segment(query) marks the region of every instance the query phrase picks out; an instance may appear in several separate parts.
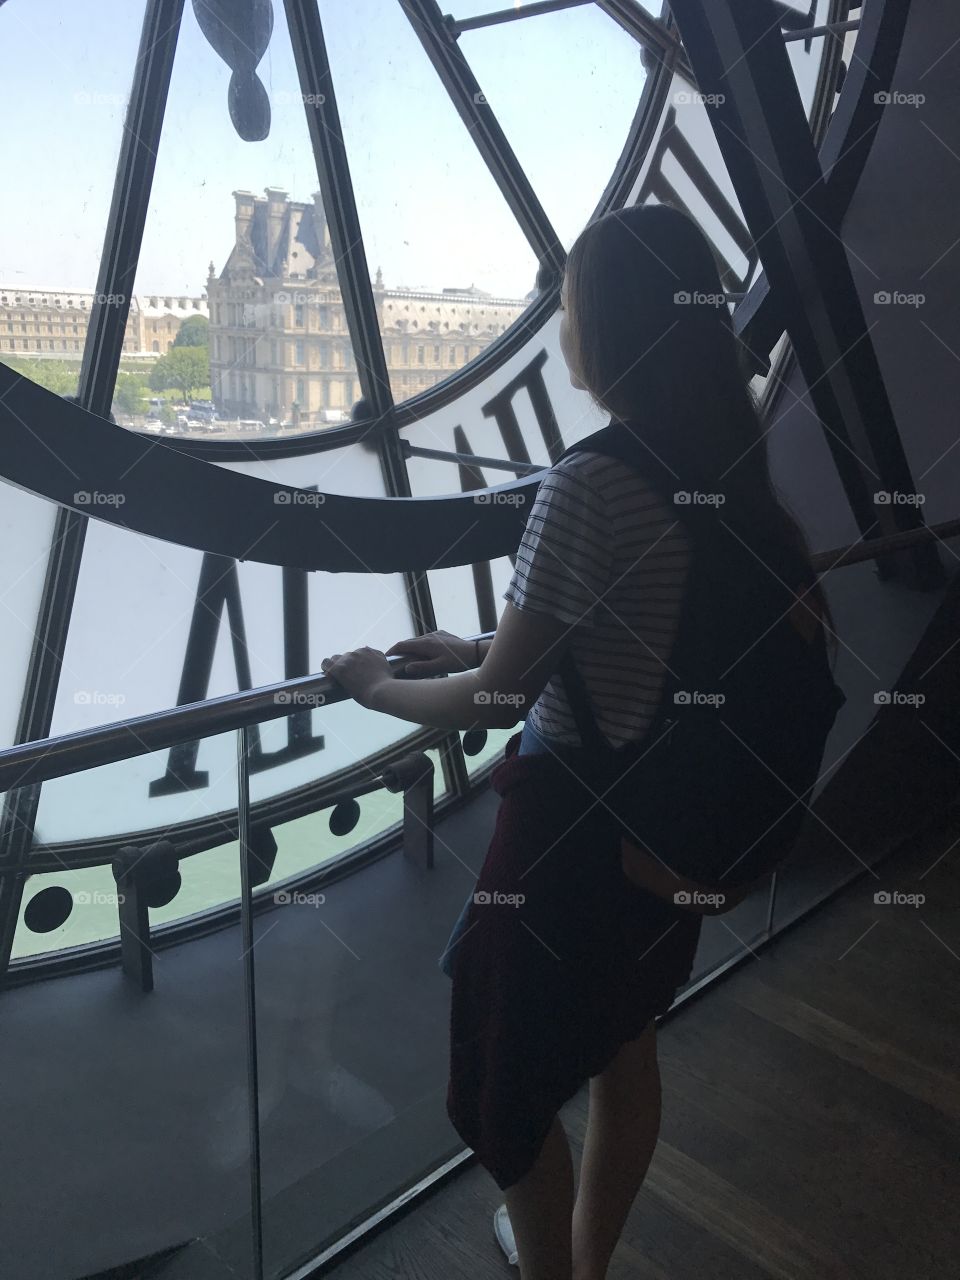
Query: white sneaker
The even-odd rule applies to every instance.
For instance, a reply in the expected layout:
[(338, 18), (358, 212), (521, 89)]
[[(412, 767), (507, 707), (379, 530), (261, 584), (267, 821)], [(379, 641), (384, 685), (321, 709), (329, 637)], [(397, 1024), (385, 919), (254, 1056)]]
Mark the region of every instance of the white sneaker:
[(518, 1254), (513, 1229), (508, 1214), (507, 1208), (504, 1203), (494, 1213), (494, 1231), (497, 1240), (507, 1258), (508, 1263), (512, 1266), (518, 1265)]

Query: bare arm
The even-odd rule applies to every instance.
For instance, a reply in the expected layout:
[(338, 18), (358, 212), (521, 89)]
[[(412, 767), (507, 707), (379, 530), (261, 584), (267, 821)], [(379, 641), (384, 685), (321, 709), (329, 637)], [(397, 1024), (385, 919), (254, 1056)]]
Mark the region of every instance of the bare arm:
[(422, 725), (453, 729), (511, 727), (526, 716), (561, 659), (569, 641), (570, 625), (546, 614), (517, 609), (507, 602), (493, 640), (481, 643), (482, 661), (478, 668), (438, 679), (396, 679), (383, 654), (366, 648), (327, 659), (320, 665), (366, 707)]

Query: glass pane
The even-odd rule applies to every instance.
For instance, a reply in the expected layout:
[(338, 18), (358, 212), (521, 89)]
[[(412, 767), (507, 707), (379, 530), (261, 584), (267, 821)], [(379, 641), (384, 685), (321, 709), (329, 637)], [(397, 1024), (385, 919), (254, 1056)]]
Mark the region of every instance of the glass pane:
[(267, 460), (248, 459), (219, 463), (227, 469), (257, 476), (277, 484), (315, 490), (324, 493), (377, 497), (386, 496), (383, 472), (376, 450), (359, 443), (329, 449), (316, 449), (293, 456), (278, 457)]
[[(163, 839), (185, 840), (188, 827), (196, 829), (195, 839), (202, 841), (203, 852), (183, 856), (180, 871), (182, 886), (173, 898), (158, 905), (158, 924), (230, 901), (237, 889), (237, 848), (232, 814), (235, 803), (236, 744), (232, 733), (200, 740), (195, 746), (198, 774), (191, 788), (167, 788), (167, 794), (151, 794), (156, 783), (165, 779), (171, 758), (178, 759), (177, 752), (157, 752), (49, 781), (43, 785), (37, 815), (34, 866), (52, 862), (57, 871), (47, 878), (59, 884), (60, 868), (106, 856), (128, 843), (140, 845)], [(71, 914), (62, 936), (46, 935), (42, 948), (77, 945), (117, 934), (118, 924), (115, 904), (104, 902), (101, 895), (109, 889), (108, 870), (101, 866), (70, 872), (66, 886), (83, 895), (83, 910)], [(23, 944), (38, 945), (37, 940), (24, 935)]]
[[(137, 347), (125, 364), (113, 409), (118, 422), (155, 433), (219, 439), (288, 435), (347, 421), (360, 392), (298, 79), (282, 7), (275, 10), (273, 34), (257, 72), (269, 98), (270, 131), (263, 141), (246, 141), (237, 134), (227, 110), (231, 71), (205, 39), (191, 6), (186, 7), (176, 56), (136, 283)], [(256, 44), (254, 36), (243, 30), (245, 43)], [(216, 24), (211, 6), (205, 22)]]
[(466, 754), (467, 771), (472, 774), (481, 770), (492, 761), (500, 759), (507, 742), (512, 735), (522, 729), (522, 723), (510, 729), (487, 729), (482, 746), (471, 754)]
[[(548, 467), (550, 460), (548, 444), (557, 428), (563, 447), (604, 426), (610, 417), (598, 410), (586, 393), (572, 388), (559, 345), (559, 316), (555, 312), (537, 332), (493, 373), (462, 394), (455, 403), (419, 417), (416, 422), (402, 428), (401, 435), (415, 446), (507, 460), (522, 460)], [(406, 462), (414, 495), (456, 492), (460, 486), (456, 463), (410, 456)], [(503, 485), (517, 478), (511, 470), (477, 467), (487, 486)]]
[(594, 211), (613, 172), (628, 137), (646, 79), (640, 44), (595, 6), (588, 5), (463, 33), (458, 43), (564, 247), (568, 249)]
[(325, 30), (370, 271), (375, 280), (379, 319), (395, 399), (405, 399), (437, 383), (478, 354), (521, 315), (536, 282), (536, 260), (399, 5), (363, 0), (337, 7)]
[(60, 395), (75, 395), (98, 273), (124, 121), (144, 11), (142, 0), (104, 0), (94, 5), (32, 4), (11, 0), (0, 11), (0, 82), (3, 86), (5, 127), (0, 138), (0, 171), (23, 176), (15, 195), (12, 188), (0, 207), (0, 242), (5, 248), (0, 281), (0, 361)]
[[(404, 797), (381, 786), (382, 768), (360, 768), (360, 786), (355, 793), (345, 788), (336, 803), (319, 806), (309, 798), (309, 787), (302, 788), (302, 795), (291, 789), (286, 810), (297, 815), (280, 822), (264, 820), (277, 847), (275, 853), (269, 839), (270, 853), (264, 867), (264, 878), (256, 891), (272, 895), (276, 885), (324, 865), (392, 831), (399, 841), (404, 814)], [(288, 720), (265, 722), (255, 729), (262, 752), (282, 751), (288, 747)], [(271, 814), (276, 814), (275, 785), (268, 772), (251, 775), (251, 798), (255, 825), (259, 825), (257, 805), (273, 800), (273, 804), (265, 806)], [(334, 711), (351, 707), (355, 720), (362, 710), (351, 703), (311, 711), (312, 732), (326, 736), (335, 733), (331, 726)], [(438, 749), (430, 748), (423, 752), (433, 764), (433, 793), (434, 805), (448, 794)], [(292, 736), (307, 732), (308, 726), (291, 724)], [(415, 727), (395, 720), (392, 724), (401, 731), (414, 731)], [(414, 748), (398, 748), (398, 755), (413, 754)], [(349, 723), (345, 713), (340, 722)], [(359, 751), (354, 763), (361, 759)]]
[[(19, 1280), (99, 1274), (141, 1274), (143, 1259), (173, 1249), (185, 1274), (234, 1276), (252, 1280), (248, 1102), (242, 950), (239, 922), (234, 917), (201, 937), (175, 943), (156, 933), (165, 912), (189, 913), (193, 874), (206, 855), (167, 858), (168, 849), (139, 847), (128, 859), (129, 878), (116, 880), (111, 863), (117, 846), (101, 849), (97, 865), (77, 870), (72, 864), (88, 850), (39, 845), (31, 855), (37, 869), (26, 881), (13, 955), (21, 959), (101, 940), (118, 941), (120, 912), (130, 953), (125, 971), (116, 948), (107, 966), (83, 972), (60, 969), (4, 991), (4, 1034), (0, 1040), (0, 1117), (8, 1158), (16, 1162), (17, 1177), (5, 1179), (0, 1225)], [(220, 900), (237, 901), (241, 890), (237, 845), (218, 866)], [(236, 828), (236, 771), (219, 780), (218, 805)], [(235, 734), (203, 742), (210, 755), (236, 757)], [(153, 989), (145, 989), (136, 963), (145, 956), (152, 969)], [(47, 1142), (37, 1141), (38, 1130), (56, 1136), (56, 1159), (51, 1161)], [(229, 1258), (229, 1272), (210, 1271), (210, 1258)], [(177, 830), (159, 828), (154, 838), (177, 841)], [(61, 790), (62, 780), (43, 784), (43, 792)]]
[[(463, 1147), (446, 1116), (450, 985), (437, 964), (489, 841), (489, 823), (478, 821), (472, 808), (460, 807), (435, 827), (435, 866), (430, 869), (398, 848), (375, 861), (334, 878), (265, 890), (266, 903), (256, 922), (257, 1008), (266, 1275), (285, 1275)], [(334, 813), (346, 834), (336, 839), (329, 832), (330, 809), (274, 830), (280, 849), (270, 883), (308, 862), (319, 863), (381, 822), (400, 818), (402, 798), (380, 792), (359, 796), (359, 822), (347, 795)], [(436, 753), (432, 753), (435, 794), (442, 788)]]
[[(459, 20), (483, 16), (491, 13), (504, 11), (508, 6), (500, 0), (456, 0), (455, 4), (444, 5), (444, 10), (452, 12), (455, 18)], [(655, 16), (659, 16), (662, 8), (662, 0), (637, 0), (641, 5)], [(535, 26), (542, 21), (543, 14), (508, 24), (511, 27)], [(521, 8), (520, 4), (515, 3), (514, 8)]]
[[(785, 43), (806, 114), (809, 118), (813, 109), (821, 61), (825, 52), (825, 37), (813, 37), (809, 42), (802, 40), (791, 40)], [(831, 6), (829, 0), (818, 0), (808, 25), (819, 26), (825, 24), (829, 19)], [(808, 4), (797, 10), (806, 18), (808, 11)]]
[(5, 483), (0, 485), (0, 615), (3, 625), (3, 655), (4, 677), (0, 685), (0, 748), (13, 745), (30, 657), (35, 640), (38, 612), (57, 511), (55, 505)]
[[(90, 522), (52, 727), (54, 735), (124, 719), (173, 706), (318, 671), (323, 656), (368, 644), (384, 650), (413, 629), (402, 581), (397, 575), (285, 574), (277, 567), (228, 561), (138, 536), (98, 521)], [(58, 802), (43, 789), (40, 816), (46, 840), (58, 842), (135, 832), (173, 821), (191, 821), (205, 810), (204, 772), (213, 780), (216, 761), (205, 761), (206, 747), (193, 754), (172, 750), (159, 766), (149, 758), (118, 765), (112, 776), (97, 774), (59, 784)], [(350, 703), (312, 713), (318, 740), (305, 755), (286, 751), (270, 759), (257, 781), (272, 796), (297, 790), (411, 733), (412, 725), (368, 712)], [(280, 723), (271, 727), (263, 749), (279, 747), (286, 731)], [(169, 779), (174, 774), (194, 780), (197, 789), (177, 793)]]

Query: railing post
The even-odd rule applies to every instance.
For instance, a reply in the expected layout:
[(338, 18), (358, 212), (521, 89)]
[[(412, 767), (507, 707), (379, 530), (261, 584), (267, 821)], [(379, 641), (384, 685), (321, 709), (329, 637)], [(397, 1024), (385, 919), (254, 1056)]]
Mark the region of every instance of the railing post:
[(434, 869), (434, 763), (425, 753), (414, 753), (399, 760), (381, 776), (385, 788), (393, 793), (402, 792), (404, 799), (403, 832), (403, 854), (424, 869)]
[(179, 885), (178, 859), (175, 847), (169, 840), (161, 840), (144, 847), (132, 845), (122, 846), (113, 860), (112, 869), (118, 888), (118, 909), (122, 971), (125, 977), (135, 982), (144, 993), (153, 991), (153, 954), (150, 943), (149, 907), (162, 905), (173, 897)]

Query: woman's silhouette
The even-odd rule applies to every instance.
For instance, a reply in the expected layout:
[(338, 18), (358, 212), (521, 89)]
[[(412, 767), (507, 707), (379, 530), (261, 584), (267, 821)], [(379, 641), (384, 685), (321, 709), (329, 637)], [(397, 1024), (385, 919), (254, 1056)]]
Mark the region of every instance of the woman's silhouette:
[[(586, 448), (548, 469), (526, 525), (496, 636), (478, 646), (442, 631), (396, 643), (387, 653), (406, 655), (408, 674), (452, 676), (442, 680), (396, 680), (383, 654), (366, 648), (327, 659), (321, 665), (364, 705), (417, 723), (454, 729), (525, 724), (507, 755), (553, 754), (552, 780), (518, 772), (502, 788), (496, 829), (479, 881), (452, 935), (443, 966), (453, 980), (449, 1114), (506, 1195), (494, 1225), (507, 1254), (518, 1253), (522, 1280), (602, 1280), (654, 1150), (661, 1116), (654, 1018), (665, 1012), (690, 973), (703, 918), (648, 890), (635, 848), (613, 836), (605, 805), (578, 784), (564, 751), (582, 741), (559, 664), (569, 654), (586, 687), (594, 720), (611, 746), (640, 742), (653, 717), (677, 630), (693, 548), (681, 514), (624, 461)], [(616, 421), (671, 458), (688, 456), (761, 557), (768, 546), (787, 546), (809, 566), (805, 539), (770, 483), (764, 436), (741, 363), (715, 260), (704, 236), (687, 215), (665, 206), (635, 206), (600, 217), (580, 234), (569, 255), (561, 293), (560, 345), (573, 381)], [(589, 1118), (576, 1197), (570, 1150), (557, 1110), (589, 1078)], [(798, 625), (814, 634), (827, 609), (815, 581), (799, 604)]]

